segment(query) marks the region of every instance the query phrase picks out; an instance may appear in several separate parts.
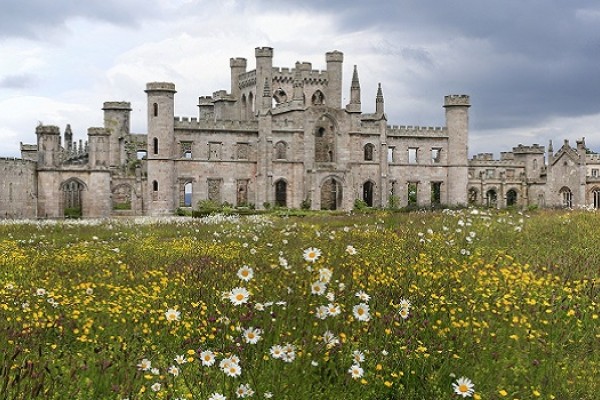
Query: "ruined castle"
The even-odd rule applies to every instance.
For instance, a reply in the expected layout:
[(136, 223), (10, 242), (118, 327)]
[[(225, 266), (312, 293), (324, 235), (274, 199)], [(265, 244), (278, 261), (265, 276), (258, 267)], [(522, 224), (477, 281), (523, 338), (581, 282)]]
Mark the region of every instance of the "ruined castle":
[(497, 207), (537, 205), (543, 207), (600, 206), (600, 155), (588, 154), (583, 138), (572, 148), (567, 141), (555, 154), (553, 147), (519, 145), (496, 161), (490, 153), (468, 158), (468, 113), (470, 101), (467, 95), (449, 95), (444, 98), (445, 127), (429, 127), (389, 125), (385, 113), (382, 87), (376, 89), (374, 113), (362, 113), (359, 74), (354, 66), (349, 104), (342, 104), (343, 54), (338, 51), (326, 52), (326, 70), (314, 70), (309, 62), (297, 62), (294, 68), (273, 67), (273, 48), (255, 48), (256, 68), (248, 71), (246, 58), (230, 59), (231, 87), (199, 98), (197, 117), (176, 117), (174, 108), (175, 84), (165, 82), (147, 83), (147, 134), (130, 133), (130, 102), (104, 102), (104, 126), (88, 128), (86, 141), (75, 142), (69, 125), (61, 135), (60, 127), (41, 125), (36, 128), (37, 144), (21, 144), (21, 159), (0, 159), (0, 218), (59, 218), (65, 216), (97, 217), (174, 214), (178, 208), (195, 208), (202, 202), (261, 208), (274, 207), (351, 210), (357, 202), (374, 207), (416, 207), (478, 205)]

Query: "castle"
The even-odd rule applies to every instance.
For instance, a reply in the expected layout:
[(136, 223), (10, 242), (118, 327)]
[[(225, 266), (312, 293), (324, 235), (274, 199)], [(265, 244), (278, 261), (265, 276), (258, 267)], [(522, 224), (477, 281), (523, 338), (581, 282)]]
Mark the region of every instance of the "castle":
[(201, 201), (239, 206), (333, 209), (351, 210), (358, 199), (368, 206), (378, 207), (487, 205), (491, 207), (524, 206), (559, 207), (600, 206), (600, 156), (588, 153), (582, 138), (573, 149), (567, 141), (555, 154), (550, 143), (547, 153), (542, 145), (517, 146), (496, 160), (487, 152), (468, 159), (468, 113), (470, 101), (467, 95), (449, 95), (444, 98), (445, 127), (388, 126), (381, 84), (375, 93), (375, 113), (362, 113), (361, 89), (356, 65), (353, 72), (349, 104), (342, 105), (343, 52), (326, 52), (326, 71), (313, 70), (310, 62), (297, 62), (293, 69), (273, 67), (273, 48), (255, 48), (256, 68), (248, 71), (246, 58), (230, 58), (231, 88), (199, 98), (198, 117), (176, 117), (174, 111), (175, 84), (165, 82), (147, 83), (147, 134), (130, 133), (130, 102), (104, 102), (104, 126), (88, 128), (86, 142), (75, 142), (69, 125), (61, 136), (60, 127), (43, 125), (36, 127), (37, 145), (21, 144), (21, 159), (0, 158), (0, 218), (57, 218), (73, 215), (96, 217), (173, 214), (178, 208), (194, 208)]

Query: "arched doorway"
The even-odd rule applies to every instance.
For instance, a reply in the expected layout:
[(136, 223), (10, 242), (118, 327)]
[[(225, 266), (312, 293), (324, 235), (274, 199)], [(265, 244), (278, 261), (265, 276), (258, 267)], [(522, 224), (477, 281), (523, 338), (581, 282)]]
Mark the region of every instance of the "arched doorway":
[(497, 207), (497, 193), (495, 189), (491, 189), (486, 192), (486, 203), (487, 207)]
[(562, 187), (559, 192), (561, 196), (562, 204), (562, 206), (568, 208), (572, 208), (573, 206), (573, 196), (571, 190), (567, 187)]
[(341, 205), (342, 199), (342, 185), (335, 178), (331, 177), (324, 181), (321, 187), (321, 209), (326, 210), (334, 210), (338, 209)]
[(60, 189), (62, 193), (62, 207), (63, 215), (68, 218), (77, 218), (82, 216), (83, 204), (82, 192), (85, 190), (85, 184), (76, 178), (72, 178), (62, 183)]
[(468, 204), (471, 205), (476, 205), (478, 202), (478, 193), (477, 189), (473, 188), (470, 188), (468, 192)]
[(510, 189), (506, 194), (506, 199), (507, 205), (508, 207), (517, 205), (517, 201), (518, 197), (516, 190), (512, 189)]
[(366, 204), (369, 207), (373, 207), (373, 196), (374, 186), (373, 182), (369, 181), (368, 181), (363, 184), (363, 200)]
[(278, 180), (275, 184), (275, 205), (279, 207), (287, 207), (287, 182), (282, 179)]

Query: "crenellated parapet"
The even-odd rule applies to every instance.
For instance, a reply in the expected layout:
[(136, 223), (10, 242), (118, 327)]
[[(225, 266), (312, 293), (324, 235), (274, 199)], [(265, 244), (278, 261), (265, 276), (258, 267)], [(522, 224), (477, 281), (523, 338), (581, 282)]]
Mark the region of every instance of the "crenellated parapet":
[(175, 87), (175, 84), (170, 82), (149, 82), (146, 86), (146, 92), (155, 91), (163, 91), (176, 93)]
[(544, 146), (538, 144), (534, 144), (530, 146), (526, 146), (521, 144), (517, 145), (519, 146), (513, 147), (512, 152), (515, 154), (542, 154), (546, 151)]
[(470, 107), (470, 97), (467, 95), (448, 95), (444, 97), (444, 107), (461, 106)]
[(414, 137), (440, 137), (444, 138), (448, 137), (448, 131), (446, 127), (420, 126), (388, 125), (386, 131), (387, 136), (396, 136), (403, 137), (401, 136)]
[(184, 130), (229, 130), (256, 131), (258, 128), (258, 122), (254, 120), (247, 121), (231, 120), (221, 120), (217, 121), (211, 120), (198, 120), (197, 118), (179, 117), (174, 117), (174, 128)]

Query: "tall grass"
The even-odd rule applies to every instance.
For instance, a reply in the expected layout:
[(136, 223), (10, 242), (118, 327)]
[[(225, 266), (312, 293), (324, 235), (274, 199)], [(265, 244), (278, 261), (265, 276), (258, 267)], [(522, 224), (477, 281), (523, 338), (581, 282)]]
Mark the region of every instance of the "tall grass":
[[(595, 399), (600, 389), (598, 291), (600, 248), (595, 244), (600, 216), (590, 212), (548, 212), (524, 213), (465, 210), (429, 213), (308, 216), (302, 218), (217, 216), (200, 220), (182, 219), (0, 224), (0, 348), (0, 399), (216, 399), (220, 393), (227, 398), (322, 399), (460, 399), (453, 386), (461, 376), (469, 379), (475, 387), (463, 396), (481, 399)], [(249, 292), (237, 302), (230, 296), (237, 287)], [(215, 355), (214, 365), (201, 358), (206, 353)], [(241, 275), (241, 267), (248, 266), (250, 280)], [(311, 259), (304, 250), (311, 248), (319, 255)]]

